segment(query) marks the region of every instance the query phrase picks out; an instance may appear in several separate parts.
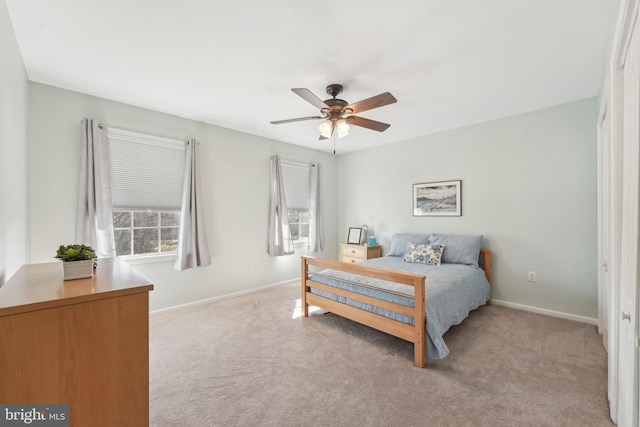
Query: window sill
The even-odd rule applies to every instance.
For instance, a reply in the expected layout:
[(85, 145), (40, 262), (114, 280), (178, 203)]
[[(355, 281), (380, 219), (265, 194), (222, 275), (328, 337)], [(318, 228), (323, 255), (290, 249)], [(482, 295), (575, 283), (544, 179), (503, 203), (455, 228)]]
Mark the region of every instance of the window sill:
[(302, 242), (294, 243), (293, 245), (294, 251), (296, 254), (305, 255), (311, 254), (311, 252), (309, 252), (309, 248), (307, 240)]
[(177, 253), (173, 252), (168, 253), (159, 254), (139, 255), (133, 255), (119, 256), (119, 258), (123, 260), (132, 265), (147, 264), (151, 263), (168, 262), (174, 262), (177, 258)]

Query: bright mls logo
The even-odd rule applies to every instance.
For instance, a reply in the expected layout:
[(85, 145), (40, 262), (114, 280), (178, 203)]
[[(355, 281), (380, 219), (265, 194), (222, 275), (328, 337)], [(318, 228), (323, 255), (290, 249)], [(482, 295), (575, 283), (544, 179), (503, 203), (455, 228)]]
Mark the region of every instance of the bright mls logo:
[(63, 404), (39, 405), (24, 405), (12, 404), (8, 405), (0, 404), (0, 427), (19, 426), (28, 425), (42, 427), (69, 427), (69, 405)]

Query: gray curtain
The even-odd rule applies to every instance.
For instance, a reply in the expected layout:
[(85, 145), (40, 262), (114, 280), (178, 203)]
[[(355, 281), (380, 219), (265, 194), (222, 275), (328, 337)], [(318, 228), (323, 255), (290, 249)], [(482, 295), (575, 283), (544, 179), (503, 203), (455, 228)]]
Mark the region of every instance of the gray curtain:
[(207, 242), (201, 199), (200, 188), (199, 153), (198, 143), (194, 138), (187, 142), (186, 149), (184, 179), (181, 208), (178, 254), (174, 267), (177, 271), (211, 265), (211, 258)]
[(82, 123), (82, 135), (81, 164), (77, 210), (76, 229), (76, 243), (88, 245), (95, 249), (97, 257), (115, 257), (115, 243), (113, 227), (112, 202), (109, 172), (109, 162), (106, 129), (101, 129), (98, 123), (91, 119), (83, 118)]
[(270, 214), (268, 236), (268, 254), (272, 256), (279, 256), (290, 255), (294, 253), (293, 243), (291, 239), (288, 216), (288, 211), (286, 201), (282, 174), (282, 170), (279, 157), (276, 155), (271, 158), (271, 195)]
[(320, 164), (314, 164), (310, 171), (310, 198), (309, 211), (310, 215), (308, 251), (313, 253), (323, 251), (322, 230), (322, 224), (320, 210)]

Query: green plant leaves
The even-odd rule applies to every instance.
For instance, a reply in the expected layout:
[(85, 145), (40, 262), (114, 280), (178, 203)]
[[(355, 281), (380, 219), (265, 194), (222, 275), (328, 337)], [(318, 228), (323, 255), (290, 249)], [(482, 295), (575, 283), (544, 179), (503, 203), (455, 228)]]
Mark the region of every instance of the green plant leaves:
[(74, 261), (96, 259), (95, 251), (90, 247), (85, 245), (79, 244), (70, 244), (68, 245), (61, 245), (58, 249), (55, 258), (59, 259), (63, 261)]

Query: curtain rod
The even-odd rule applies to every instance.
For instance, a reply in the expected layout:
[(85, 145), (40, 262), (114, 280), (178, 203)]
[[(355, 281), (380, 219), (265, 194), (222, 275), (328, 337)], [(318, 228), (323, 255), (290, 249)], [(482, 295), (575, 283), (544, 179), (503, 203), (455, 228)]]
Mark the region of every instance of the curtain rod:
[(312, 167), (318, 166), (318, 164), (314, 163), (309, 163), (303, 162), (287, 159), (281, 158), (281, 161), (287, 163), (291, 165), (303, 166)]

